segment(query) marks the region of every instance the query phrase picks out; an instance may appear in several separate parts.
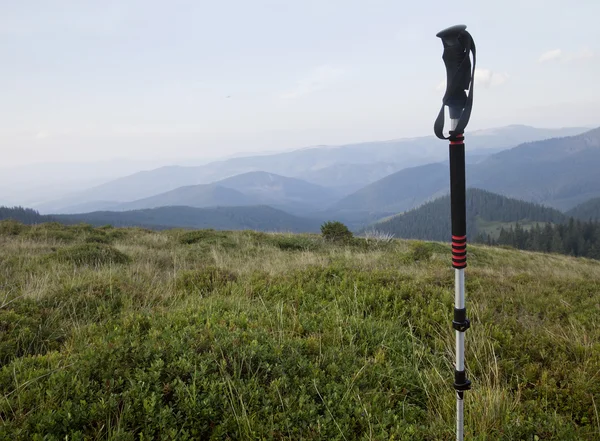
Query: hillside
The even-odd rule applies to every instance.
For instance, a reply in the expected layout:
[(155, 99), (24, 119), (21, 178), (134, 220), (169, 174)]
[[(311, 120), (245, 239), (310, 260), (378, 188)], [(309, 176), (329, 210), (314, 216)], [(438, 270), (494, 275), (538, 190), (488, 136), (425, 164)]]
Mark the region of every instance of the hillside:
[(335, 192), (327, 188), (300, 179), (281, 176), (276, 174), (258, 171), (238, 175), (218, 181), (215, 185), (233, 189), (256, 200), (261, 204), (285, 207), (295, 212), (304, 212), (324, 207), (336, 199)]
[(321, 209), (330, 204), (336, 199), (336, 191), (295, 178), (290, 178), (266, 172), (257, 171), (245, 173), (227, 178), (211, 184), (192, 185), (179, 187), (173, 190), (133, 201), (119, 203), (114, 201), (92, 201), (76, 205), (67, 206), (55, 213), (62, 214), (82, 213), (96, 211), (121, 211), (154, 208), (165, 206), (188, 206), (201, 208), (219, 206), (269, 205), (296, 214), (303, 214)]
[(409, 168), (388, 176), (344, 198), (332, 206), (329, 210), (344, 214), (354, 212), (402, 212), (420, 204), (424, 201), (443, 194), (449, 191), (448, 167), (442, 163), (434, 163), (418, 167)]
[[(455, 394), (452, 389), (454, 333), (450, 325), (454, 295), (449, 246), (439, 244), (356, 242), (341, 246), (324, 242), (319, 236), (207, 231), (188, 232), (58, 226), (54, 224), (6, 229), (0, 222), (0, 299), (0, 382), (3, 440), (72, 439), (150, 440), (161, 439), (362, 440), (366, 439), (419, 441), (453, 439)], [(472, 245), (467, 280), (467, 305), (472, 324), (466, 339), (466, 362), (473, 385), (465, 400), (466, 439), (525, 440), (596, 440), (600, 435), (595, 410), (600, 392), (600, 363), (597, 290), (600, 285), (600, 262)]]
[(170, 206), (187, 206), (201, 208), (220, 206), (224, 207), (235, 206), (258, 205), (258, 200), (233, 189), (214, 184), (207, 185), (198, 185), (181, 187), (171, 191), (163, 193), (147, 198), (120, 204), (109, 209), (120, 211), (146, 209)]
[[(500, 227), (497, 232), (485, 230), (491, 225), (496, 224), (503, 225), (507, 223), (548, 222), (554, 223), (563, 222), (567, 219), (564, 214), (555, 209), (519, 200), (506, 197), (479, 189), (468, 189), (466, 201), (467, 209), (467, 235), (472, 241), (479, 233), (486, 234), (499, 234)], [(374, 224), (372, 228), (387, 233), (394, 234), (395, 237), (448, 241), (451, 235), (450, 196), (446, 195), (417, 208)]]
[(59, 222), (72, 224), (81, 222), (98, 226), (106, 225), (121, 226), (137, 226), (160, 229), (179, 227), (180, 228), (211, 228), (221, 230), (236, 230), (251, 229), (261, 231), (278, 231), (309, 232), (318, 231), (320, 224), (319, 220), (301, 218), (267, 206), (224, 207), (199, 208), (183, 206), (168, 206), (148, 209), (118, 212), (110, 211), (104, 211), (80, 214), (51, 216)]
[[(566, 210), (590, 198), (600, 196), (600, 182), (597, 178), (597, 171), (600, 166), (600, 128), (576, 136), (551, 139), (523, 144), (511, 149), (500, 152), (467, 167), (467, 183), (469, 187), (480, 188), (507, 196), (554, 207), (561, 210)], [(399, 171), (376, 182), (343, 199), (332, 207), (342, 213), (368, 211), (373, 212), (385, 212), (393, 209), (399, 212), (413, 208), (449, 191), (449, 174), (447, 162), (421, 166)], [(468, 134), (467, 139), (467, 158), (472, 151)]]
[[(94, 201), (109, 201), (126, 202), (149, 197), (185, 186), (213, 183), (225, 178), (253, 171), (260, 171), (309, 180), (317, 174), (315, 183), (332, 188), (347, 188), (346, 183), (358, 179), (361, 185), (366, 185), (382, 177), (383, 170), (377, 167), (373, 171), (373, 164), (390, 163), (394, 169), (412, 167), (442, 160), (447, 156), (447, 151), (434, 136), (428, 136), (387, 141), (368, 142), (338, 146), (321, 146), (268, 155), (238, 157), (199, 166), (169, 166), (136, 173), (78, 192), (67, 197), (34, 206), (43, 213), (62, 212), (69, 207)], [(509, 126), (500, 128), (473, 132), (469, 142), (469, 150), (479, 155), (513, 147), (524, 142), (583, 132), (584, 128), (543, 129), (524, 126)], [(337, 173), (320, 174), (319, 170), (340, 165), (354, 163), (355, 167), (337, 169)]]
[(566, 213), (569, 216), (582, 220), (586, 221), (591, 220), (600, 220), (600, 197), (598, 198), (594, 198), (587, 201), (574, 207)]
[(286, 177), (264, 172), (250, 172), (221, 180), (213, 184), (186, 186), (140, 200), (103, 207), (100, 209), (118, 211), (145, 209), (166, 206), (187, 206), (201, 208), (219, 206), (223, 207), (232, 206), (269, 205), (296, 214), (303, 214), (322, 208), (335, 200), (334, 192), (326, 188), (299, 179)]
[(367, 185), (404, 168), (401, 164), (382, 162), (367, 164), (340, 163), (307, 171), (302, 174), (302, 178), (310, 182), (329, 188), (341, 197), (352, 193)]
[(502, 152), (492, 156), (477, 166), (473, 167), (469, 177), (471, 185), (530, 201), (546, 204), (562, 210), (567, 210), (593, 197), (600, 196), (600, 183), (597, 172), (600, 165), (600, 128), (576, 136), (553, 139), (525, 144), (513, 149)]

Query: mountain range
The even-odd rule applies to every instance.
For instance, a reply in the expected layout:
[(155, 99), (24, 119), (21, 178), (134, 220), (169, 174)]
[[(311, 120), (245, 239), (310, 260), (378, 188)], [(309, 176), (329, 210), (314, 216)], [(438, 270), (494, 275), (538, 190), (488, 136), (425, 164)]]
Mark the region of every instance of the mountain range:
[[(427, 218), (438, 219), (446, 215), (433, 209), (426, 203), (445, 204), (437, 199), (446, 195), (449, 189), (448, 164), (446, 159), (403, 169), (408, 164), (433, 155), (428, 137), (395, 141), (303, 149), (278, 154), (235, 158), (196, 167), (164, 167), (131, 175), (91, 189), (61, 203), (73, 203), (53, 212), (53, 216), (65, 222), (80, 220), (93, 223), (113, 223), (117, 225), (143, 225), (163, 228), (177, 226), (188, 227), (211, 226), (217, 228), (245, 228), (247, 214), (252, 213), (252, 219), (268, 219), (265, 210), (276, 210), (270, 214), (283, 221), (275, 224), (266, 220), (266, 225), (258, 228), (285, 228), (296, 231), (314, 231), (322, 221), (340, 220), (356, 231), (375, 223), (380, 226), (393, 221), (397, 232), (404, 231), (398, 222), (407, 222), (416, 215), (412, 212), (405, 217), (396, 215), (421, 206), (432, 213)], [(596, 171), (600, 166), (600, 128), (578, 134), (522, 143), (512, 148), (496, 151), (496, 146), (519, 139), (545, 135), (548, 131), (518, 126), (467, 134), (467, 186), (538, 204), (547, 205), (581, 218), (596, 218), (600, 202), (590, 202), (575, 209), (576, 205), (600, 196), (600, 183)], [(303, 171), (305, 178), (292, 177), (265, 170), (247, 171), (202, 184), (180, 185), (185, 182), (254, 167), (279, 168), (291, 174)], [(513, 222), (474, 215), (470, 225), (485, 229), (485, 222)], [(499, 204), (493, 197), (472, 193), (484, 211), (488, 204)], [(347, 195), (350, 184), (371, 181), (381, 174), (385, 176)], [(437, 154), (446, 156), (448, 150), (436, 140)], [(417, 213), (421, 230), (431, 228)], [(134, 199), (128, 199), (138, 192), (151, 195)], [(420, 153), (407, 154), (407, 150), (420, 148)], [(576, 128), (553, 133), (579, 132)], [(546, 221), (537, 217), (530, 222)], [(174, 188), (160, 192), (165, 186)], [(407, 160), (400, 165), (402, 155)], [(489, 148), (480, 148), (486, 142)], [(227, 216), (236, 221), (226, 221)]]
[[(303, 180), (326, 188), (338, 197), (350, 194), (390, 174), (407, 168), (444, 160), (448, 153), (440, 141), (431, 136), (388, 141), (370, 142), (332, 147), (322, 146), (275, 154), (232, 158), (199, 166), (169, 166), (131, 174), (73, 194), (63, 198), (35, 205), (43, 213), (72, 213), (79, 210), (84, 203), (87, 209), (94, 209), (94, 203), (98, 204), (96, 209), (106, 208), (107, 203), (114, 204), (137, 201), (171, 191), (181, 187), (204, 184), (213, 184), (221, 180), (245, 173), (260, 171)], [(524, 126), (509, 126), (502, 128), (471, 132), (469, 140), (469, 152), (477, 162), (493, 153), (530, 141), (583, 132), (586, 128), (541, 129)]]
[(179, 187), (173, 190), (137, 200), (129, 202), (120, 203), (116, 201), (100, 201), (68, 207), (63, 214), (76, 212), (80, 213), (99, 210), (122, 211), (155, 208), (165, 206), (187, 206), (201, 208), (219, 206), (223, 207), (236, 206), (267, 205), (293, 213), (304, 214), (312, 212), (330, 204), (337, 199), (336, 191), (295, 178), (290, 178), (266, 172), (249, 172), (224, 179), (212, 184), (205, 184)]
[[(600, 127), (575, 136), (557, 138), (527, 143), (492, 155), (482, 161), (467, 166), (467, 185), (527, 201), (546, 205), (562, 210), (567, 210), (591, 198), (600, 196), (600, 180), (598, 174), (600, 167)], [(444, 162), (430, 164), (401, 170), (367, 186), (337, 202), (332, 208), (332, 212), (342, 216), (368, 211), (372, 213), (401, 212), (409, 210), (449, 192), (448, 163)], [(467, 156), (469, 153), (469, 141), (467, 137)]]

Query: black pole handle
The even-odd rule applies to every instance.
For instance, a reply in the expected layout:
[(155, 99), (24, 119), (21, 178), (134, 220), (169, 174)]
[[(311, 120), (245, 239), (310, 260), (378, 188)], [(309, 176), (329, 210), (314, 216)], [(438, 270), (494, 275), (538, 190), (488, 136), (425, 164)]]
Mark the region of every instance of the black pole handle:
[[(434, 125), (435, 134), (441, 139), (450, 139), (443, 135), (444, 117), (444, 107), (449, 106), (450, 118), (459, 120), (454, 132), (463, 133), (470, 117), (473, 98), (473, 83), (476, 59), (476, 51), (474, 41), (464, 25), (456, 25), (439, 32), (436, 36), (442, 39), (444, 50), (442, 57), (446, 68), (446, 91), (443, 98), (442, 106)], [(471, 66), (470, 53), (473, 53), (473, 62)], [(469, 90), (468, 96), (465, 90)]]
[(452, 264), (454, 268), (459, 269), (465, 268), (467, 264), (467, 244), (466, 209), (466, 184), (464, 135), (458, 134), (452, 138), (449, 148), (450, 178), (451, 214), (452, 254)]

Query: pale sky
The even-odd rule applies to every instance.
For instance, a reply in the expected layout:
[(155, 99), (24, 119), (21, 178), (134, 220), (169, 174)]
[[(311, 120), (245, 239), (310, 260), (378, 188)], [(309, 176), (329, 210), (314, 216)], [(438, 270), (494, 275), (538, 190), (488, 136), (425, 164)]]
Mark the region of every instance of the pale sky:
[(547, 127), (600, 125), (600, 0), (417, 1), (385, 0), (160, 0), (0, 0), (0, 149), (2, 166), (49, 161), (96, 161), (120, 157), (145, 159), (223, 156), (236, 153), (429, 135), (440, 104), (444, 74), (441, 42), (434, 34), (448, 26), (464, 22), (477, 43), (478, 67), (474, 108), (469, 130), (519, 123)]

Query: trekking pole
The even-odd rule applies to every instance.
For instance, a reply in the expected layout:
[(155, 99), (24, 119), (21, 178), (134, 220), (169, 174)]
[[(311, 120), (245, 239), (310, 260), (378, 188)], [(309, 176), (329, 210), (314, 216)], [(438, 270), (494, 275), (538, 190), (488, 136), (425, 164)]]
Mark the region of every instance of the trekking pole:
[[(473, 99), (473, 78), (475, 70), (476, 54), (474, 41), (464, 25), (458, 25), (446, 29), (436, 34), (442, 41), (444, 50), (443, 55), (447, 75), (446, 90), (443, 99), (442, 106), (434, 125), (434, 132), (438, 138), (449, 140), (450, 181), (452, 244), (452, 265), (455, 270), (455, 298), (454, 315), (452, 325), (455, 330), (456, 344), (456, 360), (453, 386), (456, 392), (456, 441), (464, 441), (464, 392), (470, 389), (472, 383), (467, 378), (464, 361), (465, 355), (464, 336), (470, 324), (466, 314), (464, 286), (464, 270), (467, 266), (466, 197), (464, 130), (469, 121)], [(448, 105), (451, 124), (448, 138), (443, 135), (445, 109)], [(471, 66), (470, 54), (472, 53), (473, 61)]]

